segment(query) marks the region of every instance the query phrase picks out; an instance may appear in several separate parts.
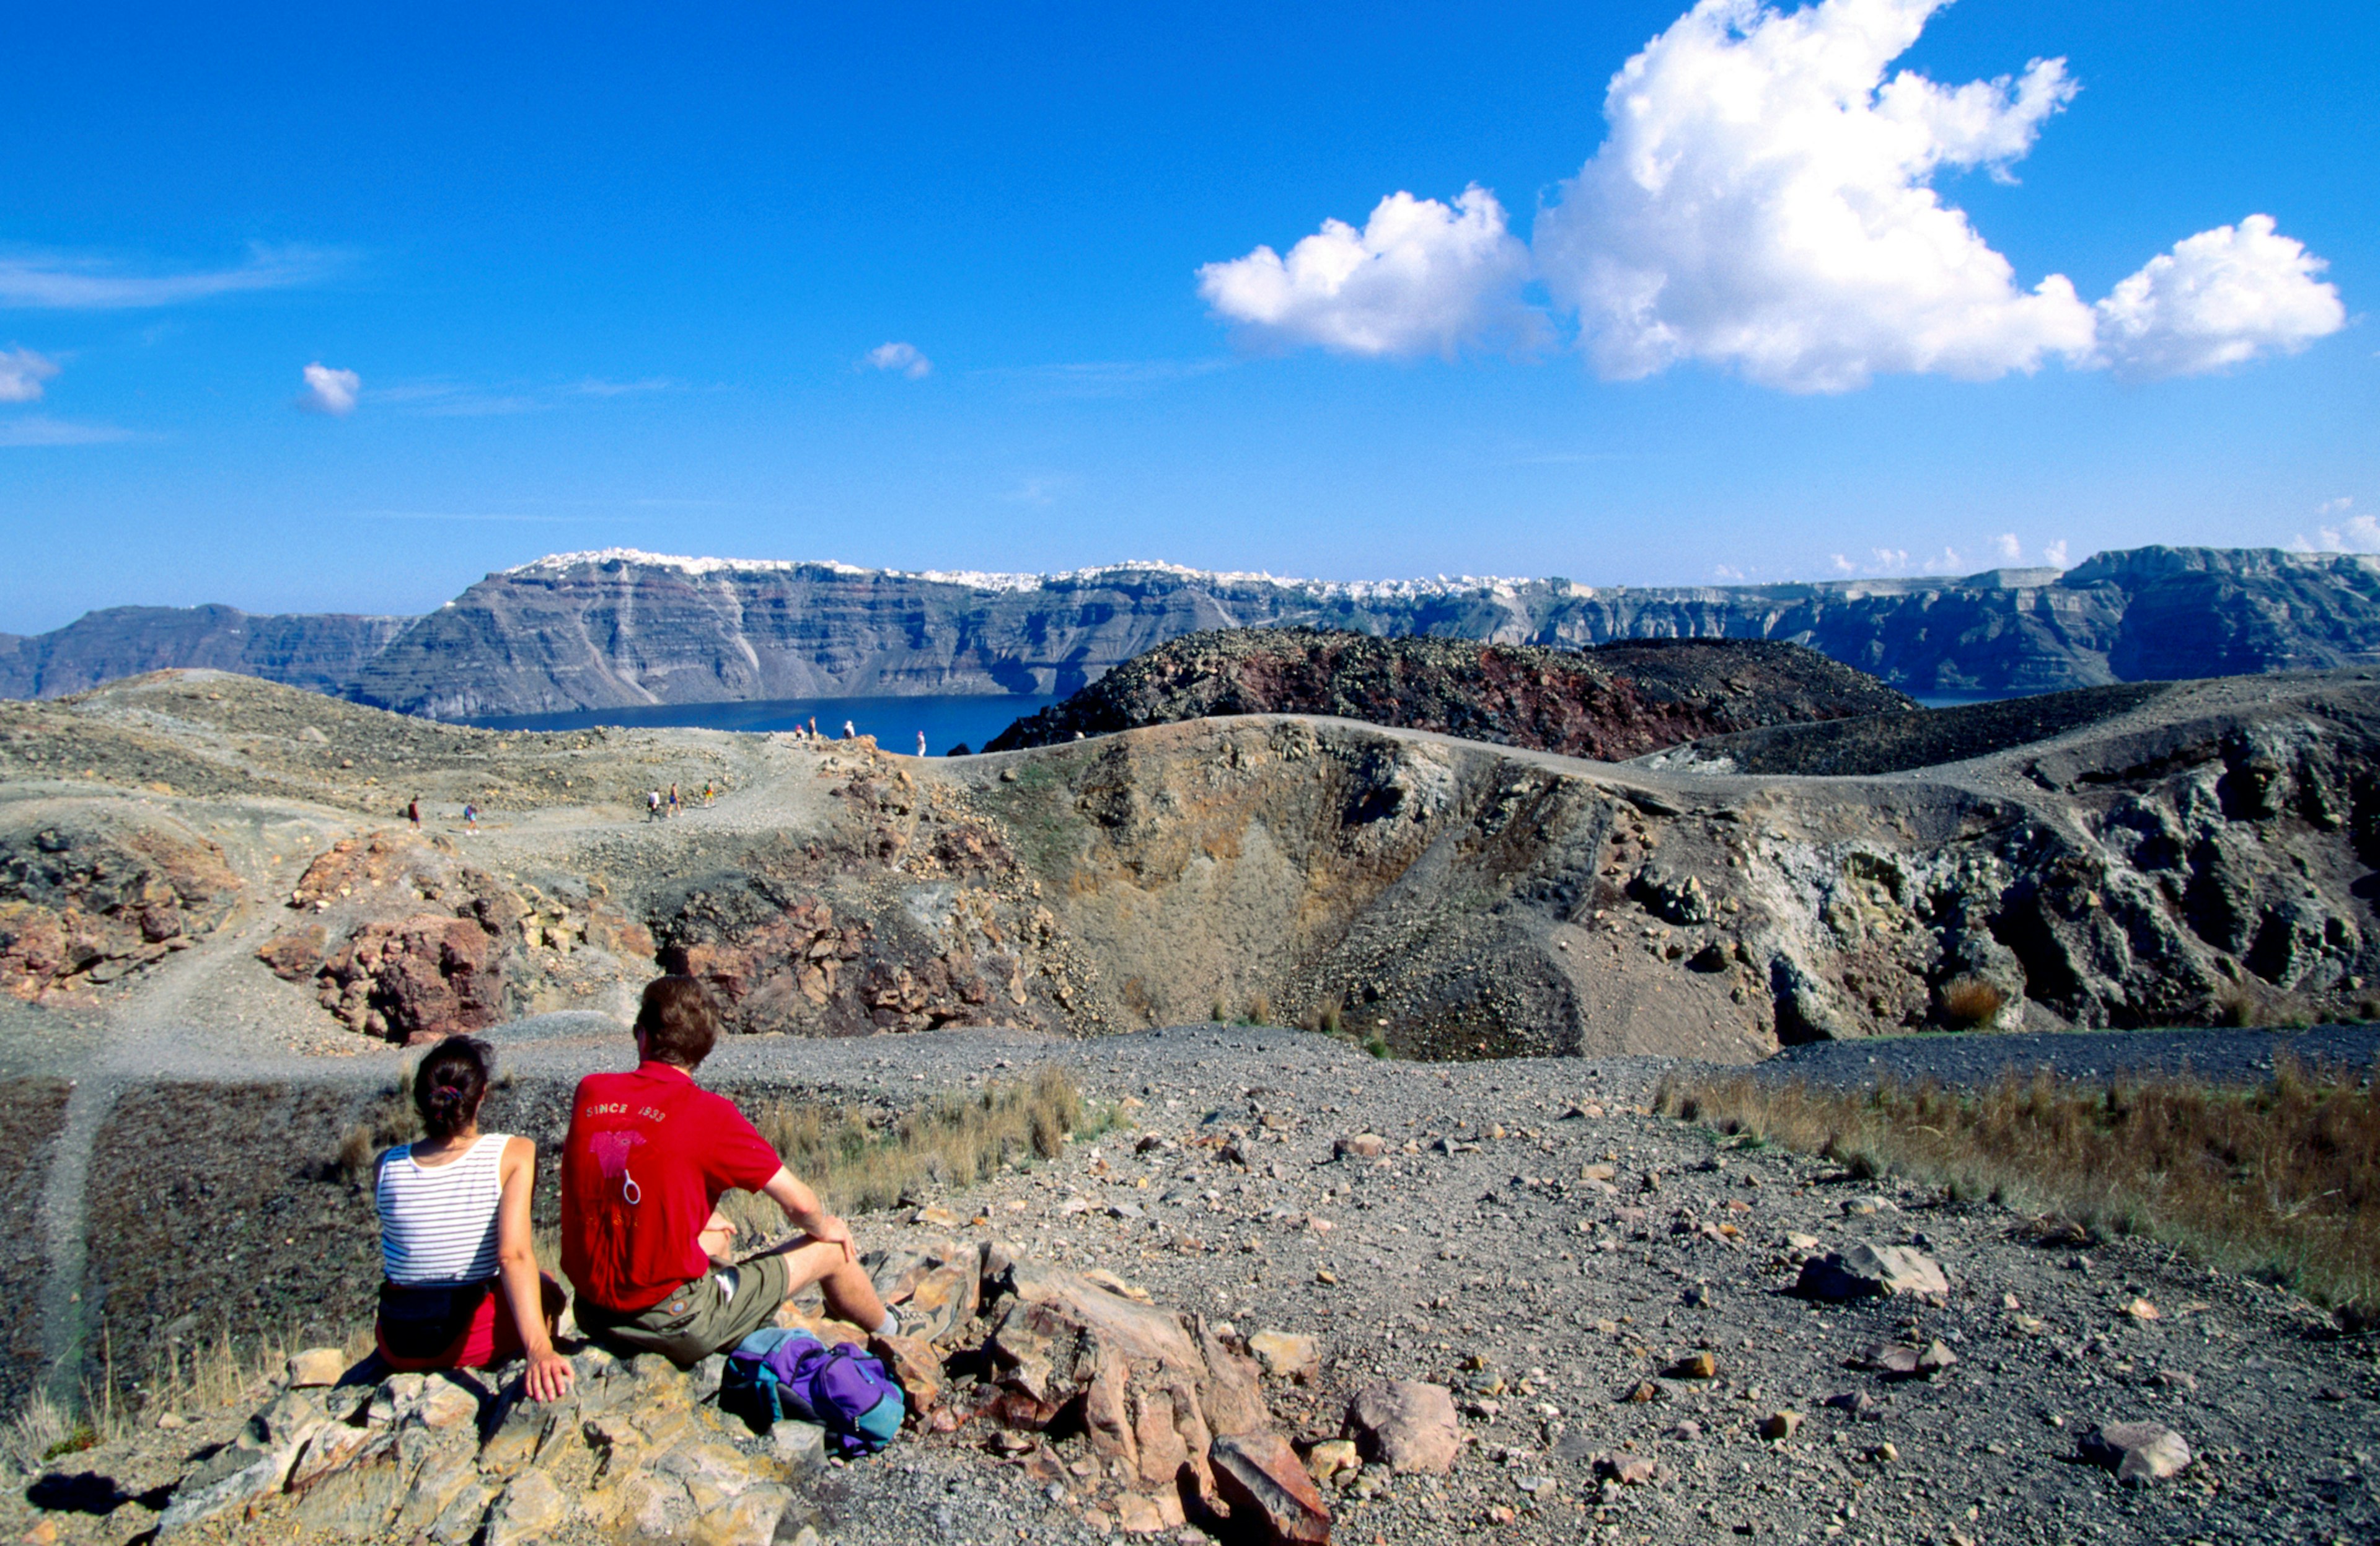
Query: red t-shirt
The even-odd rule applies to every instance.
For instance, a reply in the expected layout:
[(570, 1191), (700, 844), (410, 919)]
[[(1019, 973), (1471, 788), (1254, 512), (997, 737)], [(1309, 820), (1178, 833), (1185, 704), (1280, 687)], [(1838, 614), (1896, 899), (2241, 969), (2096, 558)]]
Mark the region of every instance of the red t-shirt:
[(647, 1060), (635, 1072), (589, 1075), (577, 1085), (562, 1162), (562, 1265), (577, 1294), (617, 1312), (644, 1310), (711, 1269), (697, 1237), (724, 1190), (760, 1190), (783, 1164), (778, 1154), (728, 1100), (697, 1087), (687, 1073), (671, 1065)]

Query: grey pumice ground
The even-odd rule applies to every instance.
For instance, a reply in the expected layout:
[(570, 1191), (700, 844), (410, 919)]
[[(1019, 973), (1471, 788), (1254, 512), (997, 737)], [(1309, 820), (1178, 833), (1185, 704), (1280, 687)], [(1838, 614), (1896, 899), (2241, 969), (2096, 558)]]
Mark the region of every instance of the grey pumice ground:
[[(1302, 1439), (1335, 1436), (1348, 1394), (1372, 1379), (1428, 1379), (1453, 1387), (1474, 1442), (1451, 1479), (1371, 1476), (1339, 1494), (1339, 1540), (1433, 1541), (1478, 1532), (1501, 1540), (2368, 1540), (2380, 1525), (2370, 1479), (2376, 1379), (2372, 1351), (2300, 1299), (2137, 1240), (2046, 1248), (2010, 1210), (1850, 1177), (1833, 1165), (1776, 1151), (1725, 1148), (1703, 1132), (1642, 1114), (1663, 1063), (1529, 1059), (1456, 1066), (1385, 1063), (1297, 1031), (1216, 1027), (1150, 1031), (1087, 1045), (992, 1047), (940, 1037), (842, 1043), (808, 1064), (815, 1077), (883, 1090), (994, 1076), (1055, 1053), (1099, 1099), (1138, 1102), (1123, 1128), (968, 1196), (995, 1233), (1025, 1252), (1110, 1270), (1164, 1302), (1229, 1319), (1244, 1333), (1278, 1328), (1318, 1338), (1324, 1370), (1313, 1387), (1267, 1383), (1277, 1411)], [(983, 1454), (965, 1430), (838, 1471), (820, 1491), (831, 1527), (870, 1540), (1056, 1540), (1085, 1533), (1076, 1505)], [(1951, 1277), (1949, 1305), (1816, 1306), (1791, 1296), (1793, 1232), (1837, 1248), (1854, 1240), (1920, 1244)], [(2172, 1425), (2198, 1454), (2190, 1471), (2152, 1490), (2130, 1490), (2076, 1457), (2081, 1431), (2131, 1418)], [(1871, 1343), (1937, 1339), (1958, 1359), (1935, 1379), (1892, 1382), (1846, 1366)], [(1595, 1459), (1633, 1454), (1657, 1463), (1649, 1486), (1600, 1484)], [(1333, 1159), (1336, 1138), (1369, 1130), (1391, 1142), (1379, 1162)], [(1665, 1380), (1661, 1372), (1695, 1349), (1714, 1355), (1717, 1379)], [(1779, 1409), (1807, 1418), (1791, 1442), (1763, 1442), (1754, 1425)], [(1245, 1167), (1192, 1140), (1235, 1136)], [(1864, 1416), (1825, 1405), (1836, 1395), (1870, 1398)], [(1649, 1403), (1619, 1398), (1645, 1380), (1660, 1394)], [(1596, 1163), (1615, 1167), (1609, 1183), (1581, 1178)]]

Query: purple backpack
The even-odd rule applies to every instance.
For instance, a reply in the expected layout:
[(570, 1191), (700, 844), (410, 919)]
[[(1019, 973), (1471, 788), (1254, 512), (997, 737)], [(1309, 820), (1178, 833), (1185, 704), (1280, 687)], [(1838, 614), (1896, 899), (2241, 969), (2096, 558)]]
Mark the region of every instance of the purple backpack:
[(747, 1335), (729, 1355), (721, 1387), (720, 1405), (760, 1418), (764, 1425), (784, 1417), (813, 1422), (824, 1429), (830, 1453), (844, 1457), (877, 1453), (898, 1435), (905, 1414), (905, 1397), (880, 1360), (849, 1343), (829, 1347), (807, 1330), (765, 1327)]

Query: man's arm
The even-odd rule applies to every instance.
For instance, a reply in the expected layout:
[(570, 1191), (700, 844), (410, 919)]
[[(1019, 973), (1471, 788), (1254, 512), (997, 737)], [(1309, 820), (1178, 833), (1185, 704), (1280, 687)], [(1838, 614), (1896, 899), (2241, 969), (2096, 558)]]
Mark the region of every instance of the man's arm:
[(847, 1225), (840, 1218), (826, 1212), (815, 1192), (782, 1165), (760, 1189), (779, 1204), (791, 1221), (814, 1239), (842, 1246), (846, 1260), (856, 1260), (856, 1249)]

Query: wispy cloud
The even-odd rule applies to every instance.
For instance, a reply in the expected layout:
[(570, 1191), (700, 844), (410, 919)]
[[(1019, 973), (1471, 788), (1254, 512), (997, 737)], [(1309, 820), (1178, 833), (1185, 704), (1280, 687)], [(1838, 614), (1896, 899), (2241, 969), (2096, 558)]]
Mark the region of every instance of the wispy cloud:
[(100, 423), (80, 423), (53, 419), (42, 414), (0, 420), (0, 446), (70, 446), (114, 443), (138, 438), (134, 432), (114, 425)]
[(231, 294), (285, 288), (318, 281), (340, 266), (340, 255), (315, 248), (252, 248), (246, 262), (227, 267), (164, 272), (136, 272), (102, 260), (49, 252), (0, 254), (0, 308), (26, 310), (140, 310), (169, 306)]
[(1238, 361), (1226, 358), (1067, 362), (1022, 367), (994, 368), (973, 373), (1012, 381), (1035, 396), (1087, 399), (1145, 396), (1176, 382), (1193, 379), (1232, 368)]
[(358, 373), (350, 370), (327, 367), (317, 361), (306, 365), (301, 372), (304, 387), (295, 405), (304, 411), (339, 417), (349, 415), (357, 406), (363, 383)]
[(912, 344), (903, 341), (888, 341), (868, 351), (860, 363), (880, 371), (895, 372), (914, 381), (922, 379), (931, 373), (932, 361)]
[(656, 377), (627, 381), (615, 381), (589, 377), (571, 383), (560, 389), (564, 395), (606, 398), (677, 390), (682, 383), (668, 378)]
[(0, 402), (19, 403), (40, 400), (43, 394), (43, 383), (58, 374), (59, 367), (54, 360), (32, 350), (19, 347), (0, 350)]
[(528, 383), (475, 383), (434, 379), (402, 383), (373, 390), (374, 400), (428, 417), (498, 417), (554, 410), (574, 400), (601, 400), (681, 390), (684, 383), (664, 377), (627, 381), (590, 377), (558, 384)]
[(374, 520), (560, 525), (609, 525), (630, 524), (640, 517), (614, 516), (565, 515), (492, 511), (443, 511), (362, 510), (351, 512), (350, 518)]
[(1061, 476), (1026, 477), (1013, 489), (1001, 496), (1005, 502), (1042, 506), (1050, 505), (1056, 494), (1071, 484), (1072, 479)]

